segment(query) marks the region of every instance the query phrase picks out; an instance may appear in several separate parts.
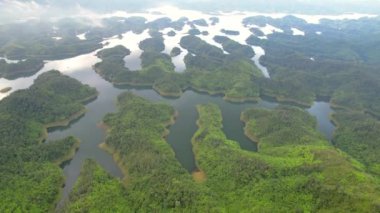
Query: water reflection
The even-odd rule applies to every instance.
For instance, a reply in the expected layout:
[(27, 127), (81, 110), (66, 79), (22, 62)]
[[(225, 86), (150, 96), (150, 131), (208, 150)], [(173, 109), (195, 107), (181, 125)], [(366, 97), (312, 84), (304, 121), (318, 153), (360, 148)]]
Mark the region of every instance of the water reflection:
[[(179, 113), (176, 123), (170, 127), (170, 133), (167, 140), (173, 149), (179, 162), (189, 171), (193, 171), (196, 167), (191, 142), (191, 138), (197, 129), (196, 122), (198, 115), (196, 108), (196, 104), (215, 103), (220, 107), (223, 118), (223, 130), (229, 139), (237, 141), (243, 149), (252, 151), (256, 150), (256, 145), (245, 136), (243, 130), (243, 124), (240, 120), (240, 115), (243, 110), (252, 107), (272, 109), (278, 105), (277, 103), (265, 101), (254, 103), (235, 104), (224, 101), (221, 97), (202, 94), (187, 90), (179, 99), (167, 99), (160, 96), (151, 89), (114, 88), (109, 82), (104, 80), (92, 70), (91, 66), (100, 61), (96, 56), (97, 51), (79, 56), (62, 60), (48, 61), (40, 72), (30, 77), (13, 80), (0, 79), (0, 86), (5, 87), (13, 87), (12, 91), (29, 87), (35, 78), (42, 73), (52, 69), (56, 69), (93, 87), (99, 91), (99, 97), (87, 105), (87, 112), (82, 118), (65, 128), (55, 128), (49, 130), (48, 140), (59, 139), (72, 135), (81, 140), (81, 145), (77, 153), (72, 160), (62, 165), (66, 178), (66, 182), (63, 192), (64, 198), (66, 198), (79, 174), (83, 160), (87, 158), (93, 158), (111, 174), (116, 177), (121, 177), (122, 174), (110, 155), (99, 149), (98, 145), (105, 140), (105, 132), (97, 125), (107, 113), (116, 112), (115, 102), (116, 98), (121, 92), (129, 90), (152, 101), (161, 101), (172, 105)], [(123, 45), (131, 50), (131, 55), (124, 57), (125, 65), (132, 70), (142, 69), (140, 56), (142, 52), (138, 46), (139, 42), (150, 37), (147, 30), (140, 34), (129, 32), (123, 34), (121, 39), (116, 36), (103, 40), (106, 49), (118, 45)], [(220, 29), (236, 30), (241, 33), (236, 36), (228, 36), (232, 39), (242, 44), (246, 44), (245, 40), (251, 34), (248, 28), (242, 25), (241, 20), (249, 14), (234, 14), (220, 14), (220, 22), (214, 26), (205, 28), (199, 27), (200, 30), (207, 30), (210, 35), (200, 35), (202, 39), (212, 43), (211, 39), (216, 35), (221, 35)], [(329, 119), (329, 114), (333, 113), (327, 102), (317, 102), (307, 111), (317, 117), (319, 130), (325, 134), (327, 138), (331, 139), (334, 129)], [(189, 26), (180, 31), (174, 37), (164, 36), (166, 48), (164, 52), (169, 54), (173, 47), (178, 45), (181, 38), (188, 30)], [(261, 47), (252, 46), (257, 55), (252, 59), (267, 78), (269, 75), (267, 69), (259, 64), (259, 58), (266, 53)], [(186, 68), (183, 60), (188, 51), (182, 48), (182, 53), (172, 59), (177, 71), (182, 71)], [(214, 15), (201, 15), (197, 14), (196, 19), (203, 17), (207, 20)], [(0, 94), (0, 99), (9, 94)], [(213, 44), (220, 47), (220, 44)]]
[(335, 127), (332, 122), (331, 123), (330, 117), (333, 113), (334, 112), (328, 102), (316, 101), (318, 102), (314, 102), (313, 106), (307, 110), (311, 115), (315, 116), (317, 120), (318, 130), (323, 133), (328, 140), (331, 141), (334, 133)]

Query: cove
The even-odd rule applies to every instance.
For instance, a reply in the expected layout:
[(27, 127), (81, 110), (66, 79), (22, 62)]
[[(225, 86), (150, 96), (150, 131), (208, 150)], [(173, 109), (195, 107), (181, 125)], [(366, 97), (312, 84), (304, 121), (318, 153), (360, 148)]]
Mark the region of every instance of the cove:
[[(251, 141), (244, 135), (243, 124), (240, 120), (240, 113), (247, 108), (255, 107), (271, 109), (277, 106), (277, 103), (262, 100), (257, 103), (233, 103), (227, 102), (220, 96), (213, 96), (188, 90), (179, 99), (172, 99), (164, 98), (157, 94), (153, 89), (117, 88), (103, 79), (92, 70), (91, 66), (98, 60), (93, 53), (86, 56), (79, 56), (75, 58), (56, 61), (47, 64), (43, 71), (40, 71), (39, 74), (48, 69), (55, 68), (62, 70), (64, 74), (68, 75), (84, 83), (96, 88), (99, 93), (98, 98), (92, 102), (86, 105), (87, 111), (85, 115), (64, 128), (50, 128), (47, 140), (59, 139), (72, 135), (80, 139), (81, 143), (80, 148), (72, 160), (62, 165), (66, 180), (63, 190), (63, 198), (58, 206), (63, 205), (69, 194), (79, 174), (84, 159), (89, 158), (94, 159), (112, 175), (116, 177), (122, 177), (122, 173), (110, 155), (97, 146), (104, 141), (106, 136), (103, 130), (98, 125), (107, 113), (111, 113), (116, 111), (116, 99), (119, 94), (125, 91), (130, 91), (149, 100), (157, 102), (164, 102), (171, 105), (177, 110), (179, 114), (174, 125), (169, 127), (170, 133), (166, 139), (173, 149), (178, 160), (184, 168), (191, 172), (197, 168), (192, 150), (191, 139), (197, 129), (196, 122), (198, 115), (196, 108), (196, 104), (211, 103), (217, 104), (220, 107), (223, 118), (223, 130), (229, 139), (237, 141), (243, 149), (253, 151), (257, 149), (256, 144)], [(326, 106), (329, 107), (328, 103), (320, 102), (308, 111), (317, 117), (319, 128), (327, 137), (333, 130), (333, 126), (326, 126), (329, 121), (328, 116), (329, 110), (324, 110)], [(75, 67), (73, 61), (76, 61), (80, 66)], [(30, 85), (34, 78), (30, 78)], [(68, 63), (72, 67), (66, 67)]]
[[(151, 101), (158, 102), (164, 102), (174, 107), (178, 113), (175, 124), (169, 127), (170, 132), (167, 139), (181, 165), (191, 173), (197, 168), (192, 149), (191, 138), (197, 129), (196, 122), (198, 118), (198, 114), (196, 110), (196, 105), (200, 104), (211, 103), (217, 104), (221, 110), (223, 118), (223, 129), (228, 139), (238, 141), (242, 149), (253, 151), (257, 151), (257, 146), (244, 135), (243, 124), (240, 120), (240, 115), (243, 110), (253, 107), (271, 109), (277, 107), (278, 103), (261, 100), (257, 103), (233, 103), (225, 101), (221, 96), (211, 96), (207, 94), (199, 93), (189, 90), (183, 93), (181, 97), (177, 99), (170, 99), (162, 97), (151, 89), (117, 88), (97, 75), (93, 70), (89, 69), (68, 74), (82, 82), (96, 87), (99, 92), (99, 97), (94, 101), (87, 105), (88, 112), (81, 118), (65, 128), (59, 128), (49, 129), (49, 135), (48, 140), (57, 139), (70, 135), (78, 137), (81, 141), (81, 146), (74, 158), (63, 167), (66, 178), (63, 197), (66, 198), (71, 190), (79, 174), (83, 160), (87, 158), (92, 158), (99, 162), (111, 175), (122, 178), (122, 174), (110, 155), (97, 147), (105, 140), (105, 132), (97, 125), (107, 113), (111, 113), (116, 111), (115, 102), (117, 97), (121, 92), (130, 91)], [(317, 116), (319, 128), (325, 134), (330, 134), (331, 130), (329, 125), (325, 128), (325, 123), (319, 121), (328, 119), (325, 109), (317, 106), (328, 106), (327, 103), (320, 102), (316, 107), (312, 107), (309, 112)]]
[[(207, 94), (199, 93), (189, 90), (184, 92), (180, 98), (176, 99), (163, 98), (151, 89), (117, 88), (103, 79), (92, 70), (91, 66), (100, 60), (95, 56), (95, 52), (67, 59), (47, 62), (42, 70), (32, 77), (22, 78), (12, 81), (6, 81), (6, 83), (16, 89), (21, 89), (27, 87), (32, 84), (34, 79), (40, 74), (51, 69), (57, 69), (65, 74), (77, 79), (83, 83), (94, 87), (99, 91), (99, 95), (97, 99), (86, 105), (87, 111), (85, 115), (73, 122), (68, 127), (62, 128), (50, 128), (47, 140), (61, 139), (71, 135), (77, 137), (81, 142), (79, 150), (71, 161), (67, 162), (62, 166), (66, 180), (63, 190), (63, 197), (58, 207), (63, 205), (79, 175), (84, 159), (89, 158), (95, 159), (107, 172), (116, 177), (122, 177), (122, 173), (110, 155), (97, 146), (104, 141), (106, 136), (104, 131), (98, 125), (106, 114), (117, 111), (115, 103), (117, 96), (124, 91), (130, 91), (149, 100), (157, 102), (164, 102), (172, 106), (177, 110), (179, 114), (174, 125), (169, 127), (170, 133), (167, 138), (168, 143), (170, 144), (180, 164), (191, 173), (197, 168), (192, 150), (191, 139), (197, 129), (196, 122), (198, 115), (196, 108), (197, 104), (212, 103), (217, 104), (221, 110), (223, 118), (223, 130), (228, 139), (234, 140), (238, 142), (242, 149), (253, 151), (257, 150), (256, 144), (251, 141), (244, 135), (243, 124), (240, 120), (240, 115), (243, 110), (253, 107), (271, 109), (277, 106), (277, 103), (262, 100), (257, 103), (232, 103), (224, 101), (221, 96), (211, 96)], [(323, 102), (317, 102), (308, 112), (317, 117), (319, 130), (324, 133), (327, 137), (331, 136), (334, 128), (329, 119), (330, 110), (325, 110), (330, 104)], [(128, 37), (126, 35), (124, 40), (116, 40), (108, 44), (106, 48), (114, 46), (119, 42), (123, 43)], [(130, 59), (135, 60), (139, 54)]]

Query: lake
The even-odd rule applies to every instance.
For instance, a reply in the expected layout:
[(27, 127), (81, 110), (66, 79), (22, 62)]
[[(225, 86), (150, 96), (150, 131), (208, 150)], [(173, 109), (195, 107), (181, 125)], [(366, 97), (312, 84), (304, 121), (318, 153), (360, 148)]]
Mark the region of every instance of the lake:
[[(229, 139), (237, 141), (243, 150), (256, 151), (258, 146), (244, 135), (243, 124), (240, 120), (240, 115), (243, 110), (253, 107), (271, 109), (275, 108), (278, 103), (261, 100), (257, 103), (233, 103), (225, 101), (221, 96), (213, 96), (188, 90), (179, 99), (170, 99), (161, 97), (151, 89), (117, 88), (103, 79), (91, 69), (92, 65), (100, 61), (95, 55), (97, 51), (67, 59), (52, 61), (47, 61), (43, 69), (36, 74), (30, 77), (13, 80), (0, 79), (2, 87), (12, 87), (12, 91), (29, 87), (37, 76), (51, 69), (55, 69), (97, 89), (100, 94), (97, 99), (86, 105), (87, 111), (85, 115), (73, 122), (67, 127), (49, 129), (48, 140), (60, 139), (71, 135), (80, 139), (81, 143), (80, 148), (72, 160), (62, 165), (66, 180), (63, 190), (63, 198), (60, 205), (70, 192), (79, 174), (84, 159), (93, 158), (114, 177), (122, 177), (122, 173), (110, 155), (98, 147), (100, 143), (104, 142), (106, 135), (99, 125), (105, 115), (117, 111), (115, 101), (119, 94), (126, 91), (130, 91), (149, 100), (156, 102), (164, 102), (174, 107), (179, 113), (175, 124), (169, 127), (170, 133), (167, 137), (167, 141), (173, 149), (176, 157), (182, 166), (190, 172), (197, 170), (192, 150), (191, 139), (197, 129), (196, 122), (198, 115), (196, 108), (197, 104), (212, 103), (217, 104), (221, 110), (223, 118), (223, 131)], [(133, 52), (124, 58), (125, 65), (132, 70), (137, 70), (141, 68), (141, 51), (138, 47), (138, 43), (146, 38), (150, 37), (146, 30), (141, 34), (136, 34), (129, 32), (122, 34), (121, 40), (117, 36), (103, 40), (106, 48), (113, 47), (117, 45), (124, 45)], [(206, 30), (210, 33), (199, 37), (213, 44), (213, 36), (219, 35), (221, 29), (241, 31), (238, 36), (229, 36), (234, 40), (245, 45), (245, 40), (250, 33), (248, 28), (244, 28), (237, 24), (248, 14), (237, 14), (233, 15), (224, 15), (220, 16), (220, 22), (225, 24), (218, 24), (212, 28), (197, 27), (201, 30)], [(318, 123), (318, 128), (330, 141), (335, 128), (329, 118), (332, 111), (329, 104), (325, 102), (315, 102), (313, 106), (307, 110), (311, 115), (316, 116)], [(180, 31), (176, 31), (176, 35), (172, 37), (164, 35), (166, 48), (164, 52), (169, 53), (174, 46), (179, 47), (179, 41), (189, 28), (188, 27)], [(172, 59), (177, 72), (183, 72), (186, 68), (183, 60), (188, 51), (182, 48), (182, 53)], [(257, 55), (252, 59), (262, 71), (265, 77), (269, 77), (269, 73), (259, 62), (259, 58), (266, 53), (261, 47), (252, 47)], [(4, 97), (9, 94), (0, 94), (0, 99)], [(207, 19), (212, 16), (203, 17)]]

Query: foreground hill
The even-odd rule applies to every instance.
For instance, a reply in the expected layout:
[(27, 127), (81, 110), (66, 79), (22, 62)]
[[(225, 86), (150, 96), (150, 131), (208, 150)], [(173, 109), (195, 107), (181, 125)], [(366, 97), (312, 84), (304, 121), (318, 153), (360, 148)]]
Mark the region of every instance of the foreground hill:
[[(199, 171), (193, 174), (193, 179), (177, 162), (169, 145), (162, 138), (165, 128), (174, 112), (172, 108), (163, 104), (155, 104), (129, 93), (125, 93), (118, 97), (119, 112), (106, 116), (105, 122), (109, 127), (108, 136), (104, 147), (112, 153), (125, 173), (125, 179), (121, 181), (111, 177), (91, 160), (85, 162), (81, 175), (70, 197), (70, 201), (67, 206), (67, 211), (78, 212), (97, 210), (119, 212), (152, 211), (177, 212), (222, 212), (227, 211), (270, 212), (316, 211), (349, 212), (375, 212), (379, 210), (379, 184), (376, 178), (365, 172), (364, 166), (330, 145), (316, 129), (316, 120), (303, 110), (293, 107), (280, 107), (274, 110), (248, 109), (242, 115), (242, 119), (246, 124), (246, 134), (259, 143), (259, 151), (255, 153), (242, 150), (236, 142), (227, 139), (222, 130), (222, 120), (221, 113), (217, 106), (211, 104), (198, 106), (199, 117), (198, 124), (199, 128), (193, 138), (194, 151)], [(110, 206), (109, 197), (113, 198)]]
[(47, 212), (52, 210), (60, 195), (61, 187), (64, 183), (63, 173), (59, 166), (62, 162), (71, 159), (79, 145), (77, 138), (71, 137), (56, 141), (43, 142), (46, 137), (48, 127), (67, 125), (72, 120), (83, 114), (85, 110), (83, 103), (98, 96), (96, 90), (56, 71), (50, 71), (39, 76), (30, 88), (13, 93), (0, 102), (0, 194), (2, 198), (0, 202), (0, 212)]

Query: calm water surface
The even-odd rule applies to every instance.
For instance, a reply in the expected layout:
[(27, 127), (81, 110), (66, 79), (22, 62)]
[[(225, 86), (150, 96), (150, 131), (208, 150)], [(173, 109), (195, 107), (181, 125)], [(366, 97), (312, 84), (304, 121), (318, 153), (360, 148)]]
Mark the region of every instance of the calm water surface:
[[(116, 88), (111, 84), (103, 79), (92, 70), (91, 66), (100, 61), (95, 55), (98, 51), (68, 59), (53, 61), (47, 61), (44, 68), (34, 76), (12, 80), (0, 79), (0, 85), (4, 87), (8, 86), (12, 87), (13, 91), (29, 87), (38, 75), (52, 69), (56, 69), (84, 83), (96, 88), (100, 96), (92, 102), (86, 105), (87, 111), (85, 115), (67, 127), (49, 129), (48, 140), (60, 139), (72, 135), (81, 140), (80, 148), (72, 160), (64, 164), (63, 169), (67, 180), (63, 190), (63, 200), (67, 198), (79, 174), (84, 159), (93, 158), (111, 174), (116, 177), (122, 177), (122, 173), (113, 160), (111, 156), (97, 146), (105, 140), (105, 133), (98, 125), (106, 114), (116, 112), (115, 102), (118, 95), (125, 91), (130, 91), (149, 100), (154, 101), (164, 102), (174, 107), (179, 113), (175, 124), (171, 126), (167, 140), (173, 149), (178, 160), (184, 168), (191, 172), (195, 170), (196, 166), (192, 150), (191, 139), (197, 129), (196, 122), (198, 115), (196, 108), (197, 104), (214, 103), (220, 107), (223, 118), (223, 130), (229, 139), (237, 141), (242, 149), (253, 151), (257, 149), (256, 144), (251, 141), (244, 135), (243, 124), (240, 120), (240, 115), (243, 110), (251, 107), (272, 109), (279, 104), (262, 100), (257, 103), (245, 103), (241, 104), (226, 102), (219, 96), (212, 96), (191, 91), (186, 91), (179, 99), (167, 99), (160, 96), (151, 89), (140, 89)], [(122, 44), (133, 52), (124, 59), (127, 67), (132, 70), (141, 69), (141, 61), (139, 57), (141, 53), (137, 44), (142, 40), (150, 36), (145, 30), (142, 34), (124, 33), (122, 39), (110, 38), (103, 42), (108, 42), (107, 48)], [(318, 128), (327, 138), (331, 139), (334, 127), (328, 118), (332, 111), (328, 103), (322, 102), (316, 102), (307, 112), (317, 117)], [(212, 43), (212, 37), (220, 33), (220, 29), (224, 28), (235, 30), (240, 30), (241, 34), (231, 38), (241, 43), (245, 43), (245, 39), (248, 34), (248, 29), (242, 30), (240, 25), (218, 25), (213, 30), (208, 27), (209, 35), (199, 37)], [(169, 53), (174, 46), (178, 46), (180, 38), (188, 29), (177, 31), (177, 36), (171, 37), (165, 36), (167, 47), (164, 52)], [(182, 54), (172, 59), (177, 71), (181, 72), (186, 68), (182, 60), (188, 51), (182, 49)], [(266, 68), (259, 64), (258, 59), (266, 53), (257, 47), (253, 47), (258, 55), (253, 59), (264, 74), (268, 74)], [(229, 23), (230, 17), (221, 18), (221, 22)], [(0, 94), (0, 99), (6, 96), (6, 94)]]

